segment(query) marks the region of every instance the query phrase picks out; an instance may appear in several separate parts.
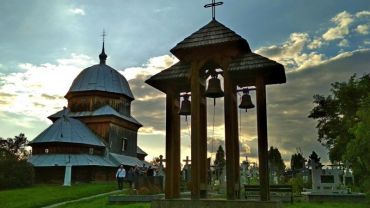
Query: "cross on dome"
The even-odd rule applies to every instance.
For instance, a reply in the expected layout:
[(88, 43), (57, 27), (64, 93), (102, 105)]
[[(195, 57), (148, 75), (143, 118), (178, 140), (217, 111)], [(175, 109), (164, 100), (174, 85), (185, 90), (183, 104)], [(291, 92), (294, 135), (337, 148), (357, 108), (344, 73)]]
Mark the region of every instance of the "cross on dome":
[(105, 50), (104, 46), (105, 38), (106, 34), (104, 29), (103, 32), (101, 36), (102, 36), (103, 43), (102, 50), (101, 54), (99, 55), (100, 63), (100, 64), (104, 64), (106, 63), (107, 55), (105, 54)]

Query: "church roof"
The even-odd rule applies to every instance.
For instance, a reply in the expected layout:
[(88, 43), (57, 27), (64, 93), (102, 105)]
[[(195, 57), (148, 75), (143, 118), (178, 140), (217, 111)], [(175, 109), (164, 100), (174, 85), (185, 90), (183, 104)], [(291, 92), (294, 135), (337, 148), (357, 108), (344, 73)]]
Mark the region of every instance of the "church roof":
[(139, 160), (138, 158), (130, 156), (118, 154), (113, 153), (109, 153), (109, 158), (116, 162), (117, 165), (121, 164), (129, 166), (136, 166), (142, 167), (144, 163), (147, 167), (148, 166), (151, 164), (145, 161)]
[(106, 64), (107, 55), (105, 54), (104, 41), (101, 54), (99, 55), (100, 63), (87, 68), (82, 71), (74, 80), (66, 96), (67, 96), (71, 93), (77, 92), (100, 91), (104, 92), (115, 93), (127, 96), (133, 100), (134, 98), (128, 83), (124, 76), (114, 69)]
[(265, 57), (251, 52), (252, 53), (247, 53), (240, 56), (234, 59), (229, 65), (228, 70), (235, 81), (237, 85), (246, 86), (251, 86), (255, 85), (255, 79), (256, 75), (261, 74), (264, 76), (265, 84), (277, 84), (286, 82), (285, 70), (283, 65), (279, 63), (269, 59)]
[(168, 68), (154, 75), (144, 82), (162, 91), (167, 91), (164, 87), (163, 82), (175, 82), (177, 87), (181, 84), (184, 84), (184, 89), (185, 88), (190, 88), (190, 86), (185, 86), (186, 85), (190, 85), (188, 84), (188, 80), (190, 69), (190, 64), (182, 61), (180, 61)]
[(84, 124), (80, 121), (76, 119), (68, 117), (69, 116), (65, 114), (57, 120), (54, 123), (41, 133), (33, 140), (28, 144), (33, 145), (33, 144), (50, 143), (67, 143), (82, 144), (96, 146), (105, 147), (104, 143)]
[(65, 165), (69, 164), (73, 166), (99, 166), (116, 167), (117, 165), (107, 157), (103, 156), (86, 154), (35, 154), (37, 155), (32, 155), (28, 160), (33, 166), (40, 167), (63, 166), (67, 166)]
[(111, 67), (103, 63), (94, 65), (83, 70), (74, 80), (67, 94), (76, 92), (97, 91), (107, 92), (120, 94), (128, 97), (134, 100), (134, 97), (132, 93), (128, 83), (124, 76), (117, 71)]
[(147, 155), (148, 154), (144, 151), (138, 146), (137, 147), (137, 154)]
[(216, 20), (214, 18), (213, 20), (180, 42), (173, 48), (170, 51), (176, 55), (176, 51), (178, 50), (211, 45), (222, 44), (222, 43), (238, 41), (245, 45), (250, 51), (247, 41), (230, 29)]
[[(81, 117), (100, 116), (113, 116), (111, 115), (118, 117), (135, 124), (141, 126), (143, 125), (135, 119), (135, 118), (123, 115), (119, 113), (109, 105), (106, 105), (94, 111), (93, 111), (71, 112), (67, 110), (66, 109), (68, 117)], [(63, 110), (56, 112), (48, 117), (49, 119), (54, 120), (54, 119), (62, 117), (63, 113)]]

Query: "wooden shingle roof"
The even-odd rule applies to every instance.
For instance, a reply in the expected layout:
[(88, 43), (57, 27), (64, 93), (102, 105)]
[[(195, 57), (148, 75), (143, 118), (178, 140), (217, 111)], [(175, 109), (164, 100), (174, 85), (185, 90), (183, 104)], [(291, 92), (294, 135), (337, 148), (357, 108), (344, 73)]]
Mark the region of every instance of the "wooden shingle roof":
[(238, 85), (243, 86), (250, 86), (255, 85), (255, 79), (257, 75), (263, 76), (265, 80), (265, 84), (280, 84), (286, 82), (286, 78), (284, 68), (285, 67), (281, 64), (265, 57), (251, 52), (252, 53), (247, 53), (240, 56), (233, 60), (229, 65), (228, 70), (230, 74)]
[(168, 85), (175, 82), (177, 87), (179, 84), (183, 84), (182, 88), (181, 86), (179, 87), (183, 89), (187, 88), (190, 69), (190, 64), (182, 61), (180, 61), (168, 68), (152, 76), (152, 77), (145, 81), (148, 84), (164, 92), (165, 92)]
[(250, 51), (247, 41), (230, 29), (216, 20), (214, 19), (206, 25), (201, 28), (180, 42), (173, 48), (169, 51), (176, 55), (176, 51), (180, 50), (193, 48), (213, 45), (222, 44), (229, 42), (239, 42)]

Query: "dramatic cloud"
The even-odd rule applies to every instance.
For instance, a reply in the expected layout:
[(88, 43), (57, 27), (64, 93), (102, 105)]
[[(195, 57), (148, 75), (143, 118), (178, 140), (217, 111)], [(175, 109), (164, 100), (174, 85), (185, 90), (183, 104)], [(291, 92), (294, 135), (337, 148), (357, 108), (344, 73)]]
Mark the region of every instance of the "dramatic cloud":
[(348, 47), (349, 45), (348, 40), (344, 39), (342, 39), (338, 44), (339, 47)]
[[(290, 39), (281, 45), (274, 45), (267, 47), (263, 47), (256, 50), (256, 53), (266, 56), (281, 63), (285, 66), (287, 71), (298, 70), (309, 66), (313, 66), (318, 64), (322, 62), (324, 55), (316, 52), (305, 53), (304, 50), (307, 44), (309, 39), (309, 35), (305, 33), (294, 33), (290, 35)], [(321, 46), (321, 42), (318, 38), (317, 40), (308, 44), (313, 48)]]
[(83, 9), (79, 8), (72, 8), (67, 11), (70, 13), (76, 15), (84, 16), (85, 15), (85, 11)]
[(366, 24), (362, 25), (358, 25), (355, 30), (356, 32), (360, 34), (365, 35), (369, 34), (370, 27), (369, 25), (365, 25)]
[(356, 17), (360, 18), (369, 17), (370, 17), (370, 11), (364, 10), (365, 11), (361, 11), (356, 13)]
[(92, 59), (85, 55), (80, 55), (72, 54), (70, 58), (56, 60), (56, 63), (47, 63), (39, 65), (35, 65), (30, 63), (22, 63), (17, 66), (22, 69), (22, 72), (11, 73), (7, 75), (1, 73), (0, 76), (2, 83), (0, 86), (0, 91), (5, 93), (0, 93), (0, 111), (4, 111), (37, 118), (46, 122), (46, 117), (55, 112), (56, 109), (59, 109), (66, 105), (66, 101), (63, 97), (66, 93), (73, 80), (81, 70), (93, 63)]
[(344, 36), (349, 34), (349, 27), (350, 25), (353, 21), (353, 16), (347, 12), (345, 11), (343, 11), (331, 19), (331, 21), (335, 23), (337, 25), (334, 27), (330, 28), (322, 35), (323, 39), (329, 41), (337, 39), (343, 38)]
[(317, 49), (323, 46), (324, 44), (323, 40), (321, 39), (323, 38), (318, 38), (314, 39), (311, 43), (309, 43), (307, 47), (310, 49)]

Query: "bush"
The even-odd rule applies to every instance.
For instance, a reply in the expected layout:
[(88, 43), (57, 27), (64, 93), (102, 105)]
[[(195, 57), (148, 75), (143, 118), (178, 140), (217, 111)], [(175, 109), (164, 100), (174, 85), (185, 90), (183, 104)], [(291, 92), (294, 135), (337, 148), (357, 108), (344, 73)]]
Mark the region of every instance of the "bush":
[(3, 189), (15, 188), (31, 186), (34, 184), (34, 170), (32, 165), (25, 160), (7, 159), (3, 160), (0, 160), (0, 190)]

